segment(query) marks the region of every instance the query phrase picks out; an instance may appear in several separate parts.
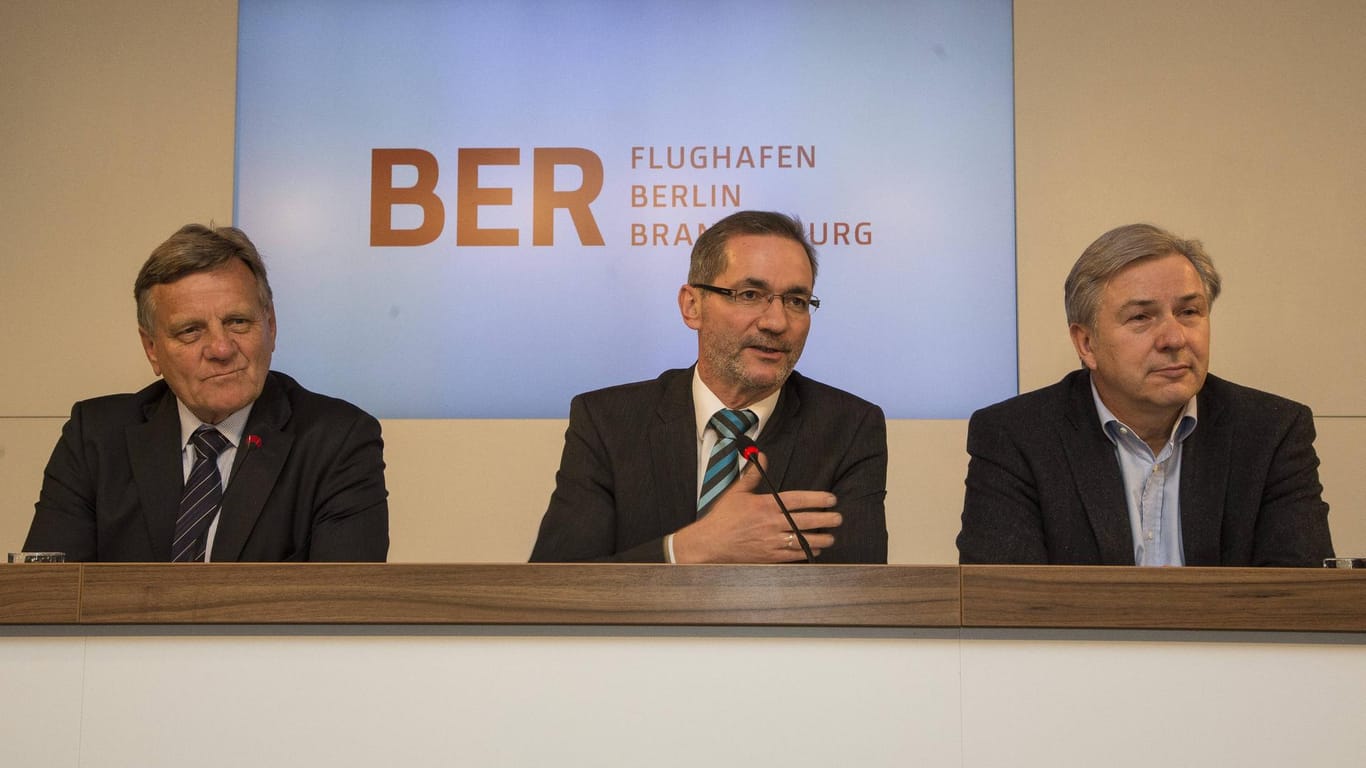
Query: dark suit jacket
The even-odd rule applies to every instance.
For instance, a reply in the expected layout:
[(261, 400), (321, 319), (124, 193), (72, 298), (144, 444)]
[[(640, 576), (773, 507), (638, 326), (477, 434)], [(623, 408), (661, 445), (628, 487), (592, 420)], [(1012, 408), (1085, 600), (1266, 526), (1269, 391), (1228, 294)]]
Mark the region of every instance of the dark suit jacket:
[[(563, 455), (554, 490), (531, 556), (531, 561), (573, 561), (596, 560), (664, 562), (663, 537), (696, 521), (698, 448), (691, 386), (693, 369), (669, 370), (656, 379), (581, 394), (573, 399)], [(877, 406), (793, 372), (784, 386), (776, 407), (756, 442), (767, 458), (768, 474), (780, 490), (828, 490), (837, 496), (844, 523), (833, 531), (837, 542), (819, 555), (818, 562), (886, 563), (887, 543), (884, 508), (887, 460), (885, 417)]]
[[(384, 561), (388, 547), (388, 513), (379, 422), (350, 403), (309, 392), (288, 376), (271, 371), (246, 423), (244, 436), (259, 436), (259, 448), (244, 441), (238, 448), (224, 497), (211, 557), (212, 561)], [(46, 469), (35, 516), (25, 546), (28, 551), (65, 551), (70, 561), (169, 561), (174, 527), (184, 482), (177, 400), (161, 379), (137, 393), (108, 396), (76, 403)]]
[[(1042, 563), (1088, 565), (1134, 565), (1134, 547), (1120, 469), (1113, 445), (1102, 430), (1091, 391), (1089, 371), (1072, 372), (1059, 383), (980, 410), (971, 417), (967, 440), (970, 459), (958, 546), (962, 563)], [(1321, 498), (1312, 413), (1302, 404), (1209, 376), (1197, 397), (1198, 426), (1183, 443), (1180, 482), (1180, 520), (1185, 563), (1190, 566), (1317, 566), (1332, 553), (1326, 505)]]

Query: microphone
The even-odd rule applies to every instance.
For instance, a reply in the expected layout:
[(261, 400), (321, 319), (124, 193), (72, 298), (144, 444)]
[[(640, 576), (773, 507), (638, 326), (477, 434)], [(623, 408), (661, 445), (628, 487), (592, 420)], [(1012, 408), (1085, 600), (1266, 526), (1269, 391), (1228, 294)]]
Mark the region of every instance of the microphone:
[(741, 455), (758, 470), (770, 493), (776, 502), (788, 525), (800, 545), (808, 563), (814, 563), (814, 556), (808, 542), (783, 502), (778, 491), (767, 475), (758, 459), (759, 450), (751, 438), (742, 434), (735, 437), (735, 442)]

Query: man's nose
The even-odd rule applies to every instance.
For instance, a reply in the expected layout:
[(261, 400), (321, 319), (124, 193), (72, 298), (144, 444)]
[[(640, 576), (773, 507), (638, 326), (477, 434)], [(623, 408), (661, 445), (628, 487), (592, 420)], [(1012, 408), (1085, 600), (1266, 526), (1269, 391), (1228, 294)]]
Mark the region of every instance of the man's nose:
[(230, 334), (220, 325), (206, 329), (205, 355), (211, 359), (219, 360), (228, 359), (234, 356), (236, 348)]
[(1162, 321), (1158, 330), (1157, 347), (1164, 350), (1179, 349), (1186, 345), (1186, 328), (1173, 316), (1168, 316)]
[(783, 306), (783, 299), (781, 295), (774, 295), (769, 297), (761, 312), (758, 322), (759, 328), (776, 333), (781, 333), (786, 329), (790, 321), (787, 310)]

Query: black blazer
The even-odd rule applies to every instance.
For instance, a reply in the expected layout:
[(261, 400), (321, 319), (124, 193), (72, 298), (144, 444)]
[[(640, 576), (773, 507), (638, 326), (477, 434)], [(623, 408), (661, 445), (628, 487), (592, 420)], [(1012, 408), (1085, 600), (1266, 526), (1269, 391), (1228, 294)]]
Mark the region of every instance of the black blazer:
[[(554, 491), (531, 555), (531, 561), (581, 561), (590, 560), (664, 562), (663, 538), (696, 520), (698, 454), (690, 369), (668, 370), (656, 379), (581, 394), (572, 400), (565, 445)], [(818, 562), (886, 563), (887, 539), (884, 509), (887, 461), (885, 418), (880, 408), (843, 391), (815, 382), (793, 371), (784, 386), (773, 413), (756, 442), (768, 459), (768, 473), (780, 490), (828, 490), (836, 495), (844, 523), (833, 531), (837, 542), (819, 555)]]
[[(961, 563), (1041, 563), (1087, 565), (1134, 565), (1134, 549), (1122, 478), (1114, 446), (1102, 431), (1092, 395), (1089, 372), (1080, 369), (1058, 383), (975, 412), (970, 421), (967, 442), (970, 459), (958, 546)], [(1180, 482), (1180, 518), (1186, 566), (1317, 566), (1332, 553), (1326, 506), (1321, 497), (1312, 413), (1305, 405), (1209, 376), (1198, 396), (1198, 426), (1183, 443)]]
[[(211, 557), (215, 561), (384, 561), (388, 550), (388, 517), (380, 425), (373, 417), (344, 401), (308, 392), (287, 375), (270, 372), (248, 419), (244, 434), (259, 437), (259, 448), (244, 441), (238, 449), (224, 497)], [(184, 480), (177, 401), (162, 379), (136, 393), (103, 397), (76, 403), (48, 464), (25, 549), (35, 551), (63, 551), (75, 561), (170, 561), (172, 537)]]

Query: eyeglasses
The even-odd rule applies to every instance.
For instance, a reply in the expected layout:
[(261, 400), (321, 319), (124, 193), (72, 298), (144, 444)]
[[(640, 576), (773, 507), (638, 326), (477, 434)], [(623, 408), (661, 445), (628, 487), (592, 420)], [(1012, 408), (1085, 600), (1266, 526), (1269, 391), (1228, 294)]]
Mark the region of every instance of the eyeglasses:
[(767, 293), (753, 288), (731, 289), (704, 284), (689, 284), (693, 287), (724, 296), (737, 306), (748, 309), (762, 309), (767, 307), (774, 298), (780, 298), (782, 308), (795, 315), (807, 315), (820, 307), (820, 299), (812, 295), (797, 293)]

